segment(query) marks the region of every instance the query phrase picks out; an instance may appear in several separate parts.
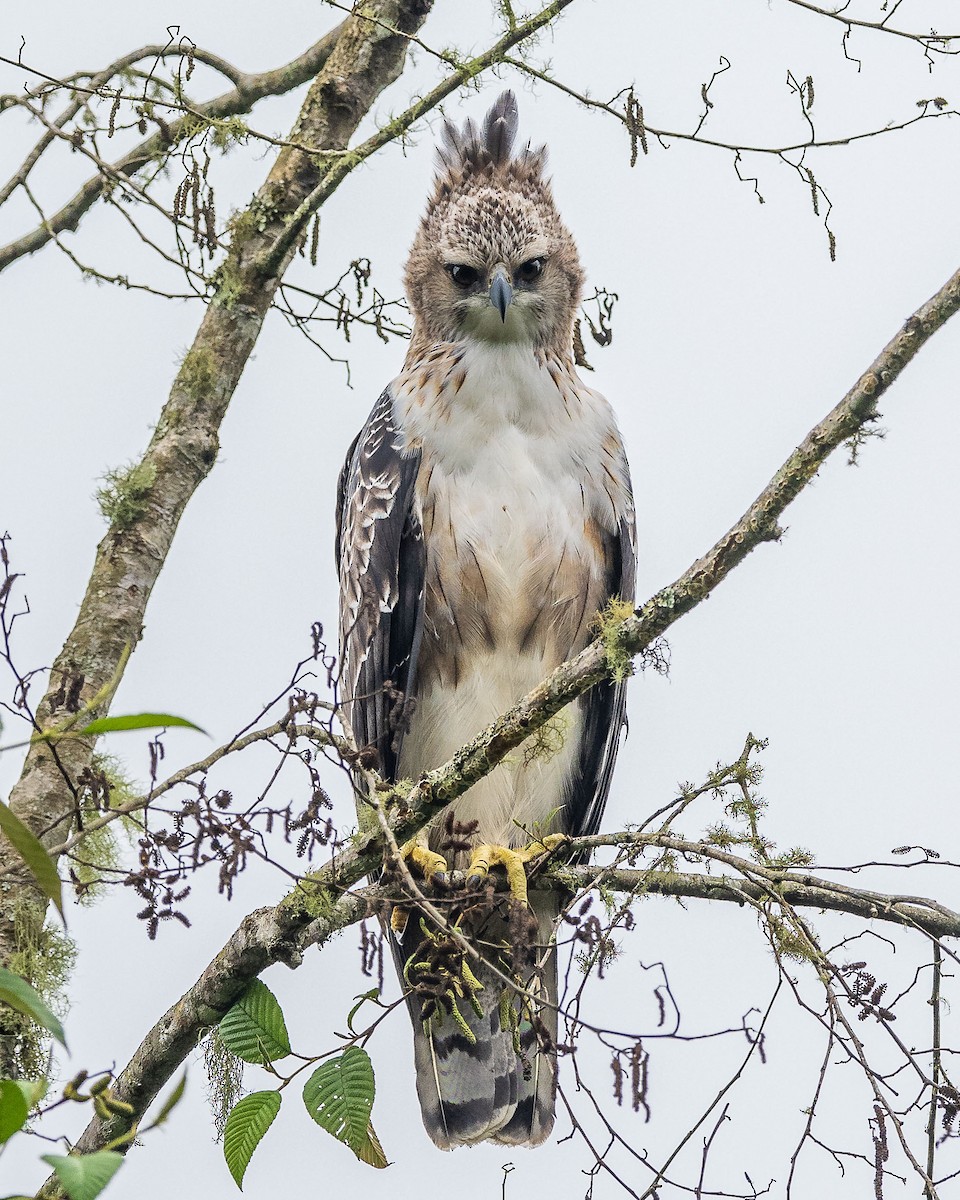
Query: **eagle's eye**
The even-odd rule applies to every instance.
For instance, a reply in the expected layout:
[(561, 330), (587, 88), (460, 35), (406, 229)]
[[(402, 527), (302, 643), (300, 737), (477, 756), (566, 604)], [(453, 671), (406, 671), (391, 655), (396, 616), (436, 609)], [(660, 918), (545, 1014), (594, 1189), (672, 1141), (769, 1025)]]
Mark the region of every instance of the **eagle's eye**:
[(460, 287), (465, 289), (470, 287), (477, 283), (480, 277), (479, 271), (473, 267), (465, 264), (448, 264), (447, 269), (454, 282)]
[(542, 272), (544, 264), (544, 259), (539, 257), (523, 262), (516, 271), (515, 278), (516, 283), (532, 283), (539, 277)]

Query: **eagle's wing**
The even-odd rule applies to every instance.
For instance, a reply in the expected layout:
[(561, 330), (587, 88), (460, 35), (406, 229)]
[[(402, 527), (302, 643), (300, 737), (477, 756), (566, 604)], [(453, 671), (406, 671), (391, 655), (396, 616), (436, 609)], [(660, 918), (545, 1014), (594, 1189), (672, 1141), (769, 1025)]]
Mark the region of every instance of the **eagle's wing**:
[[(599, 683), (579, 700), (583, 717), (580, 746), (563, 816), (565, 832), (573, 836), (586, 836), (597, 832), (608, 795), (623, 730), (626, 724), (626, 682)], [(635, 595), (636, 553), (634, 511), (631, 506), (621, 519), (618, 533), (605, 539), (604, 550), (608, 567), (606, 593), (608, 599), (615, 597), (632, 602)]]
[[(379, 770), (384, 777), (393, 780), (404, 727), (404, 699), (413, 695), (417, 657), (422, 633), (425, 555), (422, 531), (414, 509), (414, 491), (421, 458), (418, 451), (403, 453), (403, 440), (395, 422), (392, 391), (387, 387), (351, 447), (339, 479), (336, 546), (341, 590), (341, 693), (358, 748), (375, 747), (379, 755)], [(393, 695), (383, 688), (388, 679), (393, 685)]]

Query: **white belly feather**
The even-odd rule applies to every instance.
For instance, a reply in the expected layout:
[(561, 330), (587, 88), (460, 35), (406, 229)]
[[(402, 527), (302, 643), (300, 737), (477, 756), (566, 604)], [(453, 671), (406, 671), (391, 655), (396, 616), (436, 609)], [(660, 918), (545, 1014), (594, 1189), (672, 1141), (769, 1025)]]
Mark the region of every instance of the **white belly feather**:
[[(603, 538), (617, 528), (619, 516), (610, 484), (611, 445), (620, 450), (614, 422), (606, 400), (537, 360), (529, 348), (475, 344), (461, 357), (459, 386), (434, 391), (428, 402), (401, 376), (396, 397), (404, 431), (422, 450), (418, 500), (427, 550), (424, 637), (417, 674), (417, 707), (401, 749), (400, 774), (411, 778), (439, 765), (586, 643), (594, 614), (604, 602), (608, 565), (602, 553)], [(562, 813), (580, 740), (580, 711), (573, 705), (456, 802), (457, 819), (479, 822), (478, 839), (514, 846), (564, 826)]]

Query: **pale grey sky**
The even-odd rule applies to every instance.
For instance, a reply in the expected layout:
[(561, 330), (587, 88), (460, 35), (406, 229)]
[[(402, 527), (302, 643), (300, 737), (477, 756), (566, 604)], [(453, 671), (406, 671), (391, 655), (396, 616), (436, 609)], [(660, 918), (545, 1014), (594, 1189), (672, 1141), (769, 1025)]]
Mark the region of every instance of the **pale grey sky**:
[[(615, 121), (506, 71), (476, 94), (450, 100), (449, 115), (480, 115), (504, 83), (518, 90), (522, 137), (548, 142), (557, 198), (593, 284), (619, 293), (611, 348), (588, 347), (596, 386), (615, 404), (631, 458), (638, 515), (640, 598), (675, 578), (735, 520), (809, 428), (842, 396), (907, 316), (946, 280), (960, 262), (960, 161), (954, 117), (809, 157), (832, 202), (837, 262), (802, 181), (781, 161), (755, 154), (742, 160), (767, 202), (737, 178), (729, 152), (674, 141), (629, 167), (627, 138)], [(709, 601), (671, 630), (671, 679), (645, 675), (631, 685), (631, 736), (622, 754), (603, 828), (639, 820), (719, 761), (735, 758), (748, 731), (767, 738), (768, 833), (782, 846), (805, 844), (825, 865), (889, 859), (891, 847), (918, 842), (958, 859), (956, 541), (960, 324), (941, 331), (882, 402), (887, 440), (869, 442), (855, 470), (837, 456), (789, 512), (783, 544), (760, 548)], [(334, 630), (333, 491), (345, 448), (405, 351), (359, 332), (349, 348), (353, 383), (272, 313), (223, 427), (221, 461), (188, 508), (115, 708), (181, 711), (222, 741), (282, 687), (317, 618)], [(201, 308), (81, 282), (73, 265), (49, 246), (2, 279), (4, 387), (0, 514), (34, 611), (17, 629), (23, 667), (50, 662), (71, 624), (103, 525), (92, 496), (101, 473), (141, 453)], [(915, 46), (866, 32), (849, 43), (863, 70), (843, 58), (839, 26), (784, 4), (580, 0), (535, 50), (563, 80), (603, 99), (634, 83), (649, 124), (689, 131), (701, 112), (700, 89), (724, 54), (734, 66), (716, 81), (706, 135), (757, 145), (802, 141), (806, 127), (784, 77), (814, 75), (818, 134), (831, 138), (904, 120), (922, 97), (960, 98), (956, 60), (939, 61), (931, 75)], [(246, 1196), (309, 1195), (327, 1188), (372, 1199), (438, 1191), (469, 1200), (500, 1196), (503, 1163), (514, 1162), (504, 1195), (581, 1197), (592, 1158), (578, 1140), (511, 1154), (493, 1145), (443, 1156), (425, 1138), (416, 1108), (409, 1029), (401, 1012), (371, 1047), (379, 1083), (374, 1122), (393, 1167), (376, 1174), (326, 1137), (290, 1096), (247, 1173)], [(170, 923), (148, 944), (129, 893), (69, 917), (80, 947), (65, 1071), (124, 1064), (148, 1025), (188, 986), (248, 908), (276, 900), (285, 888), (278, 872), (251, 870), (231, 904), (198, 885), (189, 931)], [(0, 18), (0, 51), (55, 74), (101, 65), (131, 46), (164, 39), (169, 24), (250, 71), (283, 62), (338, 19), (320, 4), (231, 5), (196, 0), (185, 13), (162, 3), (77, 5), (7, 0)], [(688, 1034), (727, 1027), (769, 998), (776, 972), (748, 911), (648, 899), (608, 981), (588, 991), (591, 1020), (653, 1033), (657, 1014), (644, 964), (665, 960)], [(822, 1048), (817, 1025), (785, 1001), (769, 1029), (769, 1065), (751, 1064), (713, 1154), (708, 1188), (741, 1191), (744, 1173), (782, 1197), (790, 1151), (800, 1135)], [(433, 134), (424, 127), (405, 151), (393, 146), (352, 176), (323, 211), (319, 267), (296, 264), (297, 274), (326, 285), (357, 255), (370, 256), (381, 292), (399, 296), (402, 264), (430, 182)], [(145, 1199), (234, 1194), (203, 1105), (203, 1066), (192, 1063), (187, 1101), (130, 1159), (107, 1194)], [(618, 1112), (621, 1133), (659, 1164), (745, 1052), (734, 1037), (716, 1044), (650, 1042), (652, 1120)], [(283, 1001), (296, 1049), (326, 1050), (364, 981), (352, 931), (293, 974), (277, 966), (264, 977)], [(93, 210), (69, 245), (103, 269), (155, 270), (107, 211)], [(440, 0), (422, 35), (430, 45), (478, 49), (490, 39), (492, 5)], [(864, 1196), (872, 1178), (807, 1149), (795, 1195)], [(871, 1154), (865, 1088), (852, 1080), (823, 1115), (842, 1146)], [(851, 883), (926, 893), (960, 906), (950, 871), (863, 873)], [(268, 167), (262, 154), (237, 152), (222, 165), (220, 211), (243, 204)], [(3, 1190), (35, 1187), (41, 1178), (33, 1143), (2, 1158)], [(80, 177), (81, 164), (65, 159), (38, 175), (39, 194), (52, 208)], [(377, 108), (381, 119), (435, 75), (423, 52)], [(913, 2), (898, 11), (904, 28), (945, 28), (952, 6)], [(257, 110), (254, 126), (281, 133), (289, 127), (301, 93)], [(264, 758), (225, 770), (230, 787), (253, 796), (265, 782)], [(877, 941), (868, 952), (894, 980), (911, 978), (917, 946), (894, 958)], [(169, 735), (167, 767), (199, 757), (211, 745), (194, 734)], [(35, 132), (4, 116), (5, 176)], [(609, 1101), (609, 1056), (584, 1052), (581, 1068)], [(0, 209), (0, 239), (16, 236), (31, 219), (23, 204)], [(112, 745), (141, 779), (146, 773), (145, 738)], [(694, 1137), (678, 1174), (695, 1183), (702, 1139)], [(623, 1155), (616, 1167), (640, 1191), (650, 1176)], [(0, 91), (20, 89), (24, 72), (1, 67)], [(343, 781), (330, 775), (342, 822), (350, 820)], [(823, 931), (855, 933), (854, 923), (814, 918)], [(17, 764), (0, 761), (0, 793), (6, 794)], [(618, 1196), (614, 1180), (599, 1177), (593, 1196)], [(691, 836), (721, 815), (704, 804)], [(900, 1033), (919, 1045), (930, 1037), (920, 1024)], [(250, 1089), (269, 1084), (250, 1067)]]

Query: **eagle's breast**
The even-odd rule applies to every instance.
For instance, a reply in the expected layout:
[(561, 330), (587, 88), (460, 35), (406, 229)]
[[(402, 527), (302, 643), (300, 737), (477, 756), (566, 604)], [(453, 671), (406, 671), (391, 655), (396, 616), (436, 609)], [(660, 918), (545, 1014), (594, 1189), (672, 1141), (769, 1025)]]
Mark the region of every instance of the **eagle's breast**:
[[(415, 499), (426, 548), (423, 639), (417, 666), (417, 710), (403, 744), (401, 771), (412, 776), (439, 764), (587, 642), (594, 615), (606, 600), (607, 563), (603, 549), (617, 529), (627, 480), (618, 477), (620, 444), (608, 405), (558, 362), (522, 346), (467, 345), (401, 376), (396, 385), (397, 416), (404, 435), (422, 454)], [(539, 822), (562, 805), (565, 782), (576, 745), (576, 711), (569, 710), (566, 733), (550, 759), (523, 764), (525, 750), (478, 785), (457, 805), (461, 820), (481, 814), (485, 839), (511, 842), (524, 839), (512, 821)]]

